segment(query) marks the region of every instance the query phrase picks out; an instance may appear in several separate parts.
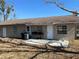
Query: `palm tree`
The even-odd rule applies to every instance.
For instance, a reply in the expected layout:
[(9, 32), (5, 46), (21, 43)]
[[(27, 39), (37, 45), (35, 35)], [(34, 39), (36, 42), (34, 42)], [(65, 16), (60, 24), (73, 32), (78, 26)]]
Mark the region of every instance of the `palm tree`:
[(6, 21), (8, 18), (10, 14), (13, 9), (13, 5), (7, 4), (6, 4), (5, 0), (0, 0), (0, 13), (3, 19), (3, 21)]

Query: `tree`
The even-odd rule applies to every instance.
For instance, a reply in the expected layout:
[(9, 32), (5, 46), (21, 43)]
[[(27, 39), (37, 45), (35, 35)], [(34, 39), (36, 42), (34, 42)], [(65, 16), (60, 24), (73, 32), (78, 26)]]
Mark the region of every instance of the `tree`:
[(47, 3), (54, 4), (59, 8), (65, 11), (72, 13), (76, 16), (79, 14), (77, 11), (73, 11), (66, 8), (61, 5), (62, 4), (57, 1), (59, 0), (45, 0), (46, 2)]
[(5, 0), (0, 0), (0, 14), (2, 17), (4, 22), (5, 21), (8, 19), (8, 18), (12, 10), (13, 11), (14, 11), (13, 6), (14, 5), (8, 4), (7, 4)]

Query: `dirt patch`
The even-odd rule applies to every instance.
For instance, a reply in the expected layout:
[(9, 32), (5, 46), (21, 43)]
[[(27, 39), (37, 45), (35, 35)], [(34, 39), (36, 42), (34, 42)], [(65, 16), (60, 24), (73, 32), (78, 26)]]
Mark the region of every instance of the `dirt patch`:
[(67, 54), (69, 53), (65, 54), (63, 53), (59, 53), (47, 52), (0, 52), (0, 59), (79, 59), (79, 55), (77, 54)]

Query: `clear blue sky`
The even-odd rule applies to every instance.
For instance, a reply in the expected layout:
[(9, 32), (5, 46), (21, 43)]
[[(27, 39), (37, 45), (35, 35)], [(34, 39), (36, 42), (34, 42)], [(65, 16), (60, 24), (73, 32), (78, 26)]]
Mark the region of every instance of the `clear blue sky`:
[[(15, 6), (14, 4), (16, 13), (16, 18), (33, 18), (42, 17), (55, 16), (65, 15), (69, 15), (71, 14), (60, 9), (53, 4), (47, 4), (43, 1), (45, 0), (14, 0)], [(61, 0), (65, 5), (64, 6), (69, 9), (72, 10), (79, 10), (79, 0)]]

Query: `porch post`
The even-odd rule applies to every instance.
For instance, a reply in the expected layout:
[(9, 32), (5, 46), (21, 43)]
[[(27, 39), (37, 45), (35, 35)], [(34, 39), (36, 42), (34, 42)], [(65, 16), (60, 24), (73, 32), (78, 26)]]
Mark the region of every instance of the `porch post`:
[(3, 27), (3, 37), (6, 37), (6, 33), (7, 35), (6, 31), (6, 27)]
[(47, 39), (54, 39), (54, 30), (53, 25), (47, 25)]
[(31, 26), (29, 26), (29, 32), (31, 36)]

